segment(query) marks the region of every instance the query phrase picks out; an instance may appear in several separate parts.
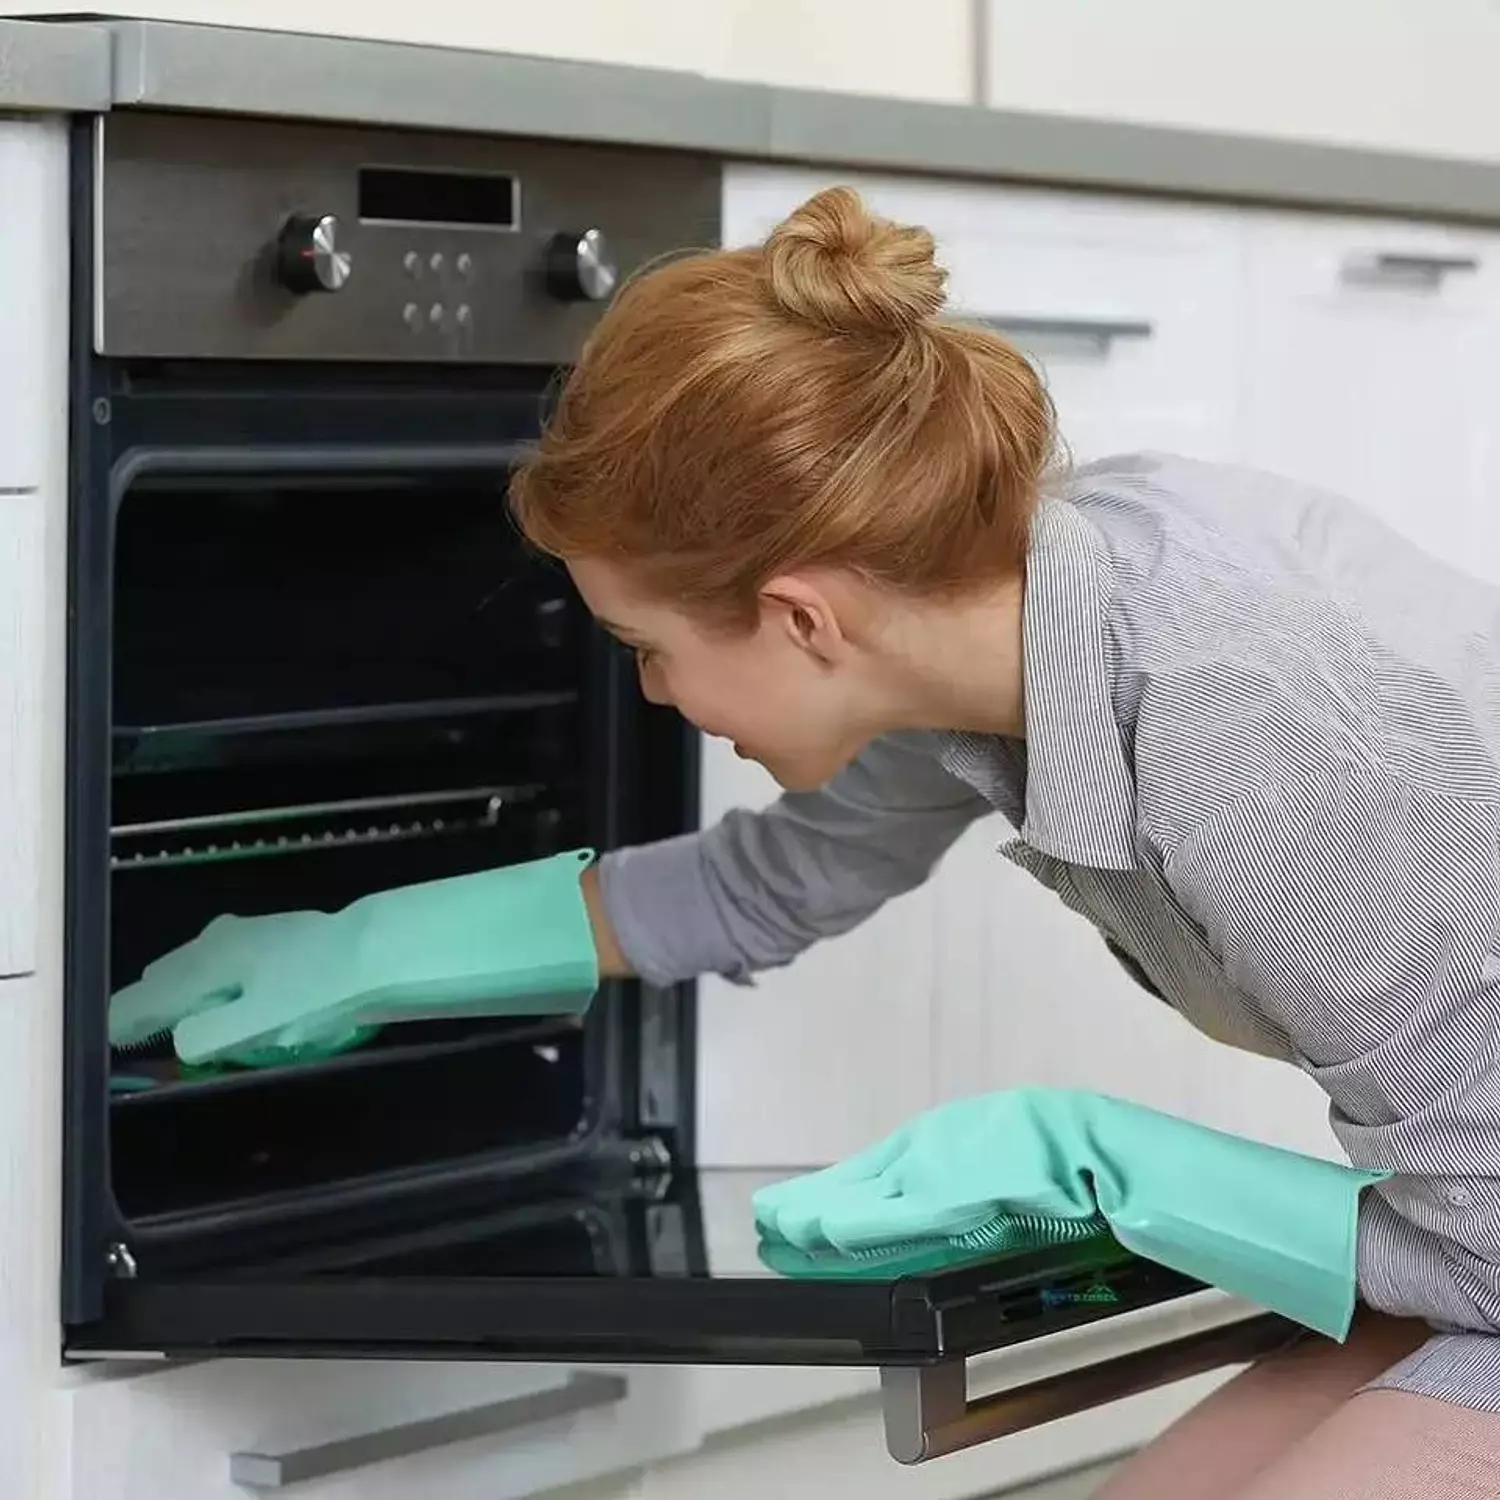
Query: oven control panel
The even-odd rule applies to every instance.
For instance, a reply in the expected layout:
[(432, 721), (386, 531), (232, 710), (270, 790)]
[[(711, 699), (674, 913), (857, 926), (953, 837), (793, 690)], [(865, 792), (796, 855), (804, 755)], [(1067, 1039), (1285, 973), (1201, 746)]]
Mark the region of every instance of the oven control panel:
[(95, 345), (99, 353), (120, 357), (473, 362), (562, 364), (569, 360), (624, 278), (642, 264), (673, 251), (716, 246), (720, 240), (720, 166), (688, 152), (133, 112), (102, 116), (95, 129)]

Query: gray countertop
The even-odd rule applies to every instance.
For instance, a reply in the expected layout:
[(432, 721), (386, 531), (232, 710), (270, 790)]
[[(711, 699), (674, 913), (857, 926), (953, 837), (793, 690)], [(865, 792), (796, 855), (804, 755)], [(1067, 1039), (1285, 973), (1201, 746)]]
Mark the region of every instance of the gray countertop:
[(176, 109), (681, 147), (737, 158), (930, 173), (1458, 219), (1500, 224), (1500, 165), (956, 105), (941, 105), (715, 81), (697, 75), (453, 49), (163, 22), (120, 20), (85, 24), (0, 21), (0, 109)]
[(33, 111), (94, 111), (110, 107), (113, 94), (110, 61), (110, 37), (104, 28), (85, 24), (51, 25), (25, 21), (0, 20), (0, 112)]

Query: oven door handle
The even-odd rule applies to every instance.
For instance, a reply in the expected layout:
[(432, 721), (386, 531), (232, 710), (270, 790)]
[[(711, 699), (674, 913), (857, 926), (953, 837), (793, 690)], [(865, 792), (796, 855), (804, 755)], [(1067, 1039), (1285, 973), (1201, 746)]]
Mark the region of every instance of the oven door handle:
[(888, 1367), (881, 1371), (884, 1424), (888, 1451), (897, 1462), (910, 1465), (945, 1456), (1064, 1417), (1215, 1369), (1252, 1360), (1289, 1343), (1306, 1333), (1300, 1326), (1273, 1314), (1262, 1314), (973, 1399), (968, 1396), (966, 1364), (961, 1358), (923, 1367)]
[(404, 1458), (465, 1441), (511, 1433), (620, 1404), (628, 1397), (628, 1382), (619, 1375), (575, 1371), (566, 1383), (544, 1390), (326, 1442), (278, 1452), (239, 1452), (230, 1456), (231, 1483), (255, 1491), (275, 1491), (382, 1462)]

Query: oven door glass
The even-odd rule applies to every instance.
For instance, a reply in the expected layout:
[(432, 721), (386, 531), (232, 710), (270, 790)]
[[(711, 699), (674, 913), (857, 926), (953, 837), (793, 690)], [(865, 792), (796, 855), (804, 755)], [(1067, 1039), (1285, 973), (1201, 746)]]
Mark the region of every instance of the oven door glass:
[[(641, 703), (630, 657), (593, 625), (560, 567), (527, 552), (505, 507), (513, 446), (423, 440), (429, 420), (419, 399), (416, 417), (398, 401), (384, 441), (172, 446), (127, 444), (111, 464), (109, 502), (80, 505), (76, 530), (69, 876), (68, 1079), (64, 1309), (69, 1324), (92, 1321), (117, 1267), (175, 1264), (197, 1246), (232, 1238), (252, 1260), (357, 1208), (386, 1226), (431, 1217), (434, 1199), (573, 1161), (630, 1153), (640, 1133), (673, 1156), (691, 1098), (682, 1079), (684, 995), (641, 995), (634, 986), (605, 985), (585, 1016), (410, 1021), (386, 1026), (333, 1056), (264, 1067), (183, 1068), (169, 1034), (109, 1046), (109, 996), (221, 916), (336, 909), (370, 892), (673, 833), (686, 827), (693, 760), (684, 724)], [(128, 431), (135, 408), (117, 392), (112, 432)], [(475, 429), (494, 419), (493, 403), (476, 402)]]
[(508, 1185), (470, 1213), (404, 1230), (290, 1248), (250, 1264), (232, 1254), (185, 1266), (164, 1265), (109, 1284), (102, 1318), (70, 1332), (68, 1353), (82, 1359), (95, 1352), (279, 1357), (355, 1353), (390, 1357), (774, 1364), (903, 1365), (973, 1355), (1200, 1291), (1198, 1284), (1125, 1252), (1111, 1239), (981, 1260), (969, 1256), (913, 1276), (866, 1272), (804, 1280), (783, 1278), (765, 1266), (758, 1253), (750, 1197), (764, 1175), (734, 1171), (612, 1185), (564, 1175)]

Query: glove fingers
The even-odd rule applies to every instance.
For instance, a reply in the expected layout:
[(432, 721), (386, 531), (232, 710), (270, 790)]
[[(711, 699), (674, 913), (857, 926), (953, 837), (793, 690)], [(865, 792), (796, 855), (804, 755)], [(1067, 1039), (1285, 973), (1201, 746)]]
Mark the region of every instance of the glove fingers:
[(109, 1025), (111, 1045), (126, 1045), (172, 1027), (195, 1010), (233, 998), (239, 993), (242, 964), (233, 947), (234, 936), (245, 927), (244, 919), (225, 915), (211, 921), (197, 937), (149, 962), (138, 980), (115, 991), (109, 1003)]
[(876, 1183), (836, 1185), (827, 1188), (815, 1197), (810, 1195), (783, 1203), (759, 1220), (764, 1233), (804, 1250), (813, 1249), (827, 1242), (824, 1226), (829, 1214), (849, 1213), (856, 1214), (869, 1212), (869, 1203), (879, 1201), (883, 1195), (893, 1190)]
[(840, 1189), (878, 1181), (900, 1158), (906, 1147), (909, 1132), (903, 1128), (864, 1152), (832, 1166), (766, 1186), (754, 1194), (753, 1205), (757, 1222), (768, 1227), (784, 1213), (798, 1215), (807, 1212), (806, 1204), (815, 1206)]
[(247, 1049), (263, 1042), (281, 1029), (282, 1021), (268, 1014), (269, 1008), (259, 1003), (254, 993), (247, 990), (221, 994), (221, 1003), (207, 1005), (186, 1016), (176, 1024), (173, 1034), (174, 1047), (179, 1060), (191, 1066), (216, 1061), (237, 1050)]
[(149, 975), (113, 993), (110, 1000), (108, 1018), (109, 1041), (112, 1046), (130, 1045), (172, 1028), (193, 1011), (232, 1000), (239, 994), (238, 987), (233, 985), (218, 989), (204, 989), (205, 978), (194, 976), (199, 982), (165, 983)]
[(881, 1247), (904, 1241), (948, 1238), (966, 1234), (995, 1219), (998, 1206), (991, 1200), (956, 1202), (918, 1196), (896, 1196), (877, 1198), (867, 1193), (830, 1204), (818, 1227), (822, 1238), (839, 1250), (848, 1252)]

